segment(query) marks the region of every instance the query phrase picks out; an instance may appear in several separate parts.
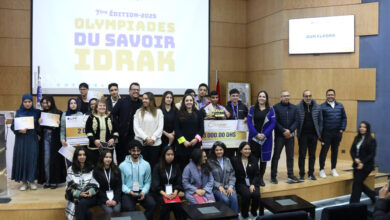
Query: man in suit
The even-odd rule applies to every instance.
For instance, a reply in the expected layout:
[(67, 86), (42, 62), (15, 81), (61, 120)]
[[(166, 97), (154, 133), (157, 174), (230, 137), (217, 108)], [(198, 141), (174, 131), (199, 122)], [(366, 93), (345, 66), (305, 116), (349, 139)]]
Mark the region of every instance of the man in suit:
[(110, 83), (108, 86), (108, 88), (110, 95), (107, 99), (106, 103), (107, 109), (110, 112), (112, 112), (113, 109), (116, 104), (121, 97), (120, 97), (119, 93), (118, 84), (116, 83)]

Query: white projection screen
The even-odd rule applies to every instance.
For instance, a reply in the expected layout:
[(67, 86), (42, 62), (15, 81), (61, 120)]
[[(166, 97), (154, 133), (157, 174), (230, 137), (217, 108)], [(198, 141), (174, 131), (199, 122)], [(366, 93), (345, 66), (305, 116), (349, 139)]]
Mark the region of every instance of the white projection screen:
[(35, 95), (38, 82), (38, 65), (40, 69), (40, 81), (43, 94), (64, 95), (79, 94), (78, 85), (82, 82), (88, 83), (91, 90), (108, 93), (108, 84), (114, 82), (119, 83), (120, 94), (128, 94), (130, 82), (138, 82), (141, 86), (141, 92), (150, 91), (160, 96), (165, 90), (170, 90), (177, 94), (182, 95), (187, 88), (196, 89), (200, 83), (209, 83), (209, 0), (60, 0), (32, 0), (32, 58), (31, 73), (32, 91)]
[(355, 40), (354, 31), (354, 15), (346, 15), (342, 16), (321, 17), (313, 18), (289, 19), (289, 54), (310, 54), (333, 53), (349, 53), (354, 52), (354, 44)]

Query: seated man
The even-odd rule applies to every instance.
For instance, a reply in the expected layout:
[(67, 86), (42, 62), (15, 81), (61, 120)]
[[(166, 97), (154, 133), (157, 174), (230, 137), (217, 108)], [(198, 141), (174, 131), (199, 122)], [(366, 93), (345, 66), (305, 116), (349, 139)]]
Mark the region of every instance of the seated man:
[(214, 91), (213, 90), (210, 94), (210, 96), (211, 102), (206, 105), (203, 109), (205, 113), (205, 120), (222, 119), (224, 120), (225, 119), (230, 117), (230, 113), (228, 112), (224, 106), (218, 104), (218, 100), (219, 96), (218, 92)]
[(139, 202), (145, 209), (145, 215), (148, 220), (153, 220), (153, 215), (156, 204), (153, 198), (149, 193), (151, 182), (151, 169), (149, 163), (142, 158), (141, 151), (142, 144), (139, 141), (133, 140), (129, 143), (129, 151), (130, 155), (126, 156), (126, 159), (121, 163), (119, 167), (121, 171), (122, 183), (122, 193), (123, 191), (122, 200), (122, 206), (125, 211), (136, 211), (136, 203)]
[(376, 202), (374, 211), (373, 215), (373, 219), (377, 220), (382, 219), (390, 219), (390, 201), (388, 200), (390, 196), (389, 187), (389, 183), (387, 183), (384, 187), (383, 186), (379, 192), (379, 198)]

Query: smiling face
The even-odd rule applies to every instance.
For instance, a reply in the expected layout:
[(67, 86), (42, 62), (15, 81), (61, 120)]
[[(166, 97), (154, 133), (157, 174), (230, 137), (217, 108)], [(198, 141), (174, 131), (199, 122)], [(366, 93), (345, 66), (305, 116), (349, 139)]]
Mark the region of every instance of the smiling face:
[(134, 100), (139, 98), (140, 88), (140, 87), (136, 85), (132, 85), (129, 91), (129, 93), (130, 97)]
[(365, 135), (367, 132), (367, 125), (365, 123), (361, 123), (359, 127), (359, 132), (361, 135)]
[(232, 105), (236, 105), (238, 102), (239, 98), (239, 94), (238, 93), (234, 93), (230, 95), (230, 101), (234, 104)]
[(202, 155), (201, 164), (205, 164), (207, 161), (207, 157), (205, 152), (203, 150)]
[(281, 93), (281, 102), (285, 104), (288, 104), (290, 99), (290, 95), (288, 91), (285, 91)]
[(109, 167), (111, 165), (112, 161), (112, 156), (111, 152), (107, 152), (104, 158), (103, 159), (103, 163), (105, 167)]
[(312, 100), (312, 95), (311, 91), (305, 91), (303, 94), (303, 99), (306, 104), (311, 104)]
[(90, 103), (90, 109), (93, 111), (96, 107), (96, 105), (97, 101), (95, 100), (91, 100)]
[(265, 105), (266, 101), (266, 94), (264, 92), (260, 92), (262, 93), (259, 93), (258, 97), (258, 101), (260, 105)]
[(185, 98), (184, 102), (185, 104), (186, 109), (192, 109), (194, 102), (194, 100), (192, 96), (191, 95), (187, 95)]
[(50, 110), (51, 104), (51, 102), (46, 99), (43, 99), (42, 101), (42, 105), (41, 103), (43, 110)]
[(86, 159), (86, 155), (84, 150), (80, 150), (78, 153), (78, 157), (77, 158), (80, 164), (81, 163), (85, 163)]
[(207, 95), (207, 87), (203, 86), (201, 86), (200, 88), (199, 86), (198, 93), (199, 97), (203, 98), (204, 97)]
[(165, 100), (164, 101), (166, 105), (171, 105), (173, 100), (173, 96), (171, 94), (167, 94), (165, 97)]
[(247, 158), (249, 157), (251, 153), (251, 149), (249, 145), (245, 145), (241, 150), (242, 151), (240, 151), (243, 156)]
[(143, 107), (147, 108), (147, 106), (148, 108), (150, 104), (150, 100), (149, 97), (145, 94), (143, 94), (142, 99)]
[(221, 146), (217, 146), (215, 149), (215, 154), (217, 157), (218, 158), (222, 158), (224, 154), (224, 150)]
[(119, 93), (118, 87), (114, 86), (111, 86), (109, 90), (110, 95), (115, 99), (118, 97), (118, 93)]
[(100, 102), (102, 101), (98, 102), (97, 111), (99, 114), (105, 114), (106, 112), (106, 108), (107, 110), (106, 105), (106, 103), (104, 102)]
[(334, 102), (335, 100), (335, 93), (332, 91), (328, 91), (326, 95), (327, 101), (330, 102)]
[(134, 159), (138, 159), (141, 152), (141, 150), (137, 147), (133, 147), (133, 148), (129, 150), (129, 154), (130, 153), (132, 158)]

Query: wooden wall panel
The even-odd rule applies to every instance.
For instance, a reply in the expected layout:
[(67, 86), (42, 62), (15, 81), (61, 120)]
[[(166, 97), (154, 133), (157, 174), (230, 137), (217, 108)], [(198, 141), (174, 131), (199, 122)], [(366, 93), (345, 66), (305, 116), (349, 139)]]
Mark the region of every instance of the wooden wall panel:
[(31, 6), (31, 0), (0, 0), (0, 8), (9, 9), (21, 9), (30, 10)]
[(29, 92), (28, 89), (30, 85), (30, 77), (26, 77), (30, 75), (30, 68), (28, 67), (0, 67), (0, 73), (2, 85), (0, 88), (0, 94), (4, 95), (8, 95), (23, 94), (27, 92)]
[(256, 99), (257, 94), (260, 90), (264, 90), (267, 91), (268, 95), (271, 97), (279, 97), (279, 94), (282, 88), (283, 82), (282, 83), (283, 77), (283, 71), (281, 70), (273, 70), (271, 71), (263, 71), (249, 72), (248, 75), (248, 81), (252, 83), (251, 84), (252, 96), (254, 96), (254, 99), (252, 99), (252, 104)]
[(283, 56), (284, 46), (285, 46), (283, 41), (278, 41), (258, 46), (254, 47), (248, 48), (247, 53), (248, 59), (247, 66), (249, 71), (272, 70), (279, 69), (283, 69), (284, 55)]
[(213, 47), (213, 45), (210, 49), (210, 70), (231, 71), (246, 71), (246, 49), (244, 48), (235, 48), (217, 47)]
[(30, 11), (24, 10), (18, 10), (0, 9), (0, 37), (26, 38), (30, 38)]
[(0, 38), (0, 66), (20, 66), (29, 67), (30, 65), (30, 39), (20, 39), (4, 38)]
[[(227, 87), (227, 83), (230, 82), (248, 82), (246, 78), (246, 72), (242, 71), (243, 72), (227, 71), (218, 71), (218, 75), (220, 86), (220, 93), (221, 101), (222, 105), (225, 105), (229, 99), (228, 95)], [(211, 69), (210, 74), (210, 84), (209, 86), (211, 91), (216, 89), (216, 71)]]
[(362, 0), (320, 0), (322, 1), (314, 0), (257, 0), (249, 0), (247, 5), (248, 23), (252, 22), (252, 21), (260, 19), (264, 17), (282, 10), (292, 9), (305, 8), (312, 8), (330, 6), (345, 5), (360, 4)]
[(210, 0), (210, 21), (218, 21), (232, 23), (237, 23), (246, 24), (246, 7), (247, 1), (241, 0)]
[(324, 16), (346, 15), (351, 14), (355, 15), (355, 35), (358, 36), (378, 34), (378, 3), (372, 3), (368, 4), (363, 4), (343, 6), (339, 6), (316, 8), (311, 8), (291, 10), (281, 11), (248, 24), (248, 47), (266, 43), (283, 39), (288, 39), (288, 20), (292, 18), (317, 17)]
[(238, 47), (245, 48), (246, 46), (246, 25), (244, 24), (238, 24), (219, 22), (211, 22), (210, 25), (210, 46), (233, 47)]
[(339, 100), (375, 100), (376, 86), (376, 69), (288, 69), (283, 71), (283, 88), (289, 90), (292, 97), (301, 97), (302, 91), (306, 89), (312, 90), (314, 98), (324, 98), (325, 91), (330, 88), (335, 89)]

